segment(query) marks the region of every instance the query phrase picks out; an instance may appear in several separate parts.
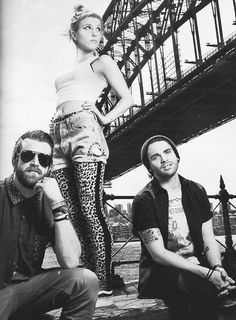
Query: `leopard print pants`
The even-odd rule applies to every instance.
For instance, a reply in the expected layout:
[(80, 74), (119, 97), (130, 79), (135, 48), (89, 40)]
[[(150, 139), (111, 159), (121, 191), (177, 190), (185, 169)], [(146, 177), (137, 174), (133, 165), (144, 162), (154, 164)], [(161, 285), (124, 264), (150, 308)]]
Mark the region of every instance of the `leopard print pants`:
[(74, 162), (73, 167), (60, 169), (53, 172), (53, 175), (57, 180), (63, 196), (68, 204), (70, 211), (70, 217), (81, 243), (82, 250), (81, 259), (84, 266), (95, 272), (97, 276), (100, 280), (105, 279), (110, 279), (111, 252), (112, 246), (112, 240), (107, 219), (105, 215), (103, 203), (103, 182), (105, 166), (102, 162), (95, 163), (91, 162), (84, 163)]

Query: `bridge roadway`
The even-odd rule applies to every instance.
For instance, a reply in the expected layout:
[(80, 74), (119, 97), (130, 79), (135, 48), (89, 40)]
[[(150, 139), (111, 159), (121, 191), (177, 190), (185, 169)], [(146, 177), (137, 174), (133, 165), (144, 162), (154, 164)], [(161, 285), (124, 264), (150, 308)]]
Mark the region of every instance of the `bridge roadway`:
[(227, 122), (236, 118), (236, 38), (228, 44), (209, 58), (204, 60), (198, 67), (184, 77), (173, 86), (152, 101), (133, 116), (128, 121), (112, 132), (107, 137), (110, 153), (105, 176), (105, 180), (108, 181), (125, 173), (140, 164), (139, 150), (143, 142), (149, 137), (156, 134), (161, 134), (166, 135), (174, 141), (178, 145), (185, 143), (194, 138)]

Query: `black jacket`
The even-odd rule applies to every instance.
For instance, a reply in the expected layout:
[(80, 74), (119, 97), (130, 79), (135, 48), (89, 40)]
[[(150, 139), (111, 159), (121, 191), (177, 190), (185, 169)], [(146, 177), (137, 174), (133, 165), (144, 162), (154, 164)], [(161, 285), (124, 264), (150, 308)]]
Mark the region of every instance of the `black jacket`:
[[(132, 208), (133, 212), (132, 220), (133, 224), (133, 232), (137, 237), (139, 232), (151, 227), (149, 224), (150, 216), (153, 223), (157, 224), (152, 227), (157, 227), (160, 229), (163, 239), (165, 248), (167, 247), (168, 237), (168, 194), (166, 190), (162, 188), (157, 180), (153, 179), (138, 193), (134, 199)], [(212, 214), (210, 210), (210, 206), (205, 189), (199, 184), (179, 176), (182, 190), (182, 203), (189, 227), (191, 238), (194, 246), (195, 254), (201, 263), (203, 260), (203, 242), (201, 228), (202, 228), (202, 224), (212, 218)], [(143, 291), (146, 297), (150, 290), (150, 286), (155, 284), (150, 283), (152, 278), (152, 272), (157, 272), (159, 266), (152, 258), (141, 239), (141, 254), (140, 265), (139, 288), (139, 293), (141, 297)]]
[(24, 280), (35, 274), (41, 272), (41, 267), (46, 247), (49, 242), (53, 242), (54, 236), (54, 228), (52, 216), (50, 211), (47, 207), (42, 194), (38, 193), (31, 199), (25, 199), (17, 190), (13, 180), (13, 176), (11, 176), (0, 183), (0, 289), (10, 283), (14, 272), (19, 273)]

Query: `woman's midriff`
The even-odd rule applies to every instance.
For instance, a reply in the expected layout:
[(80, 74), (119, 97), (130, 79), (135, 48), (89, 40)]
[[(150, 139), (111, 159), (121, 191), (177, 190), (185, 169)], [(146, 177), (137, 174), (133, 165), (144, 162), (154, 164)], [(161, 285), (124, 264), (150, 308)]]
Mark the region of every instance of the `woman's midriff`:
[(67, 115), (78, 111), (82, 111), (83, 109), (82, 105), (86, 102), (85, 101), (75, 100), (70, 100), (72, 101), (67, 101), (63, 103), (57, 107), (55, 115), (55, 119), (63, 117)]

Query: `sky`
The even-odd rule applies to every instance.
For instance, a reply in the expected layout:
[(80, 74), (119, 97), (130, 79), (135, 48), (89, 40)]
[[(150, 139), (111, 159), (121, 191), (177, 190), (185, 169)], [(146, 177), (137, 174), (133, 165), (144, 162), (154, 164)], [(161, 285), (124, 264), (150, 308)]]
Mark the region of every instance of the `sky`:
[[(0, 180), (11, 174), (12, 170), (10, 158), (14, 143), (19, 136), (28, 130), (35, 129), (49, 130), (49, 123), (55, 111), (56, 103), (56, 97), (54, 87), (54, 79), (67, 64), (75, 59), (75, 51), (74, 46), (64, 34), (67, 32), (73, 7), (78, 1), (70, 0), (2, 0), (1, 39), (1, 76), (0, 143)], [(179, 172), (186, 177), (194, 180), (204, 185), (208, 194), (216, 194), (219, 190), (219, 179), (222, 174), (229, 193), (236, 194), (236, 141), (235, 137), (236, 129), (236, 119), (178, 147), (181, 159)], [(145, 167), (141, 166), (112, 181), (112, 188), (105, 191), (117, 195), (135, 195), (149, 180)], [(110, 1), (104, 0), (100, 1), (94, 0), (79, 1), (102, 15), (108, 5)]]

